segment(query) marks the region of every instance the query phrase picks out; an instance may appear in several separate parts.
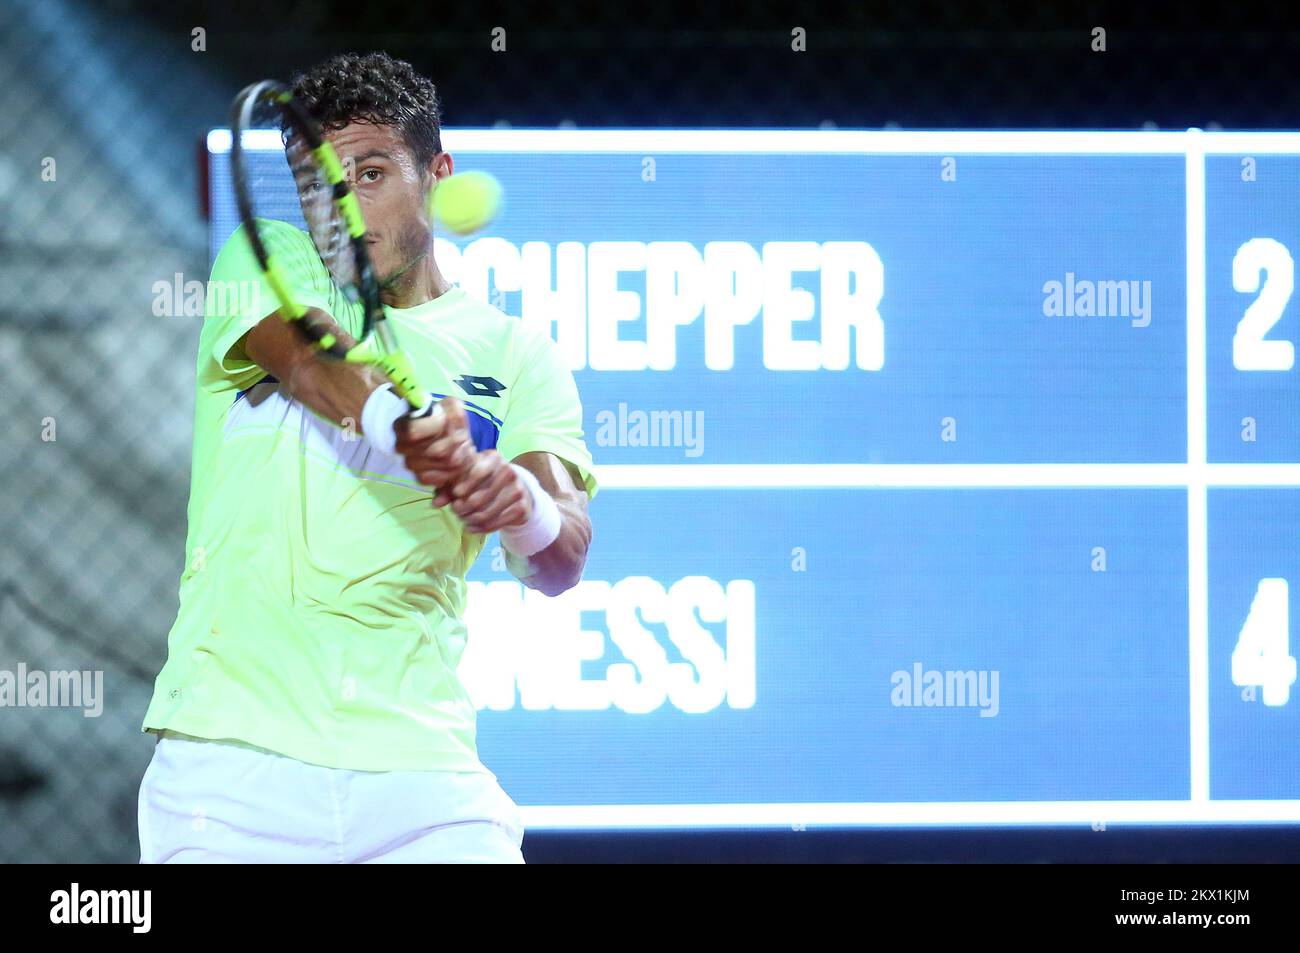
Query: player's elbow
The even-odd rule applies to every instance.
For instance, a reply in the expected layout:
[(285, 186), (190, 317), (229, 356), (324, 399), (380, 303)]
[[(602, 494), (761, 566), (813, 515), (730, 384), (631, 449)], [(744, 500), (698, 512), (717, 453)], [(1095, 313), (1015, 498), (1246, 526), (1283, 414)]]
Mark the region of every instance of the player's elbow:
[(556, 597), (573, 588), (581, 581), (582, 573), (580, 568), (575, 572), (565, 573), (539, 574), (531, 581), (532, 587), (548, 597)]
[(548, 547), (531, 558), (537, 570), (524, 580), (525, 584), (549, 597), (557, 596), (573, 588), (581, 581), (592, 536), (591, 524), (584, 511), (572, 519), (566, 519), (561, 535)]
[(535, 574), (531, 581), (532, 587), (549, 597), (555, 597), (573, 588), (581, 581), (585, 562), (585, 553), (581, 556), (554, 561), (543, 570)]

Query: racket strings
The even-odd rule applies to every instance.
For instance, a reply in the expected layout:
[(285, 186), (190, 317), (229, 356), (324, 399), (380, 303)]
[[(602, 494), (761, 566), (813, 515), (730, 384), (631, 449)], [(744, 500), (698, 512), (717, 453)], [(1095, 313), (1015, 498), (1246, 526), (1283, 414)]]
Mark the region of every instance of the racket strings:
[[(300, 328), (311, 340), (337, 340), (345, 349), (373, 337), (361, 288), (363, 280), (373, 289), (373, 277), (363, 277), (349, 230), (325, 170), (300, 133), (289, 131), (289, 120), (280, 106), (259, 97), (244, 98), (238, 126), (253, 135), (242, 138), (242, 142), (264, 143), (246, 152), (234, 177), (249, 191), (246, 223), (277, 222), (307, 235), (334, 288), (327, 292), (320, 284), (325, 276), (315, 263), (308, 264), (303, 243), (292, 241), (282, 228), (253, 224), (265, 249), (279, 263), (279, 271), (292, 293), (318, 302), (323, 297), (332, 320), (329, 325), (303, 318)], [(266, 149), (265, 132), (273, 132), (284, 149)], [(344, 164), (345, 181), (351, 178)]]
[(350, 293), (349, 297), (354, 298), (357, 277), (355, 259), (347, 226), (334, 200), (333, 188), (315, 157), (305, 149), (291, 148), (289, 158), (301, 209), (310, 235), (320, 257), (338, 286)]
[[(293, 179), (289, 186), (296, 197), (302, 219), (317, 251), (335, 283), (352, 302), (356, 300), (357, 268), (346, 223), (334, 200), (333, 188), (319, 162), (305, 144), (285, 135), (284, 117), (276, 106), (263, 102), (253, 110), (253, 128), (272, 129), (278, 132), (287, 145), (282, 162), (273, 174), (281, 178), (286, 174)], [(285, 183), (266, 181), (264, 194), (285, 194)], [(292, 221), (296, 216), (284, 215), (285, 220)]]

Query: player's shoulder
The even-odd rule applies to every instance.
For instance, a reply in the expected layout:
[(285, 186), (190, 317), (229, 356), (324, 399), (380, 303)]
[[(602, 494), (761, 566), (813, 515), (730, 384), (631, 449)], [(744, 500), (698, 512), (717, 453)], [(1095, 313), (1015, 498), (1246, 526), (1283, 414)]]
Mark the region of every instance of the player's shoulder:
[(462, 315), (469, 325), (473, 326), (478, 336), (492, 341), (496, 349), (518, 360), (533, 354), (538, 347), (546, 343), (540, 340), (544, 337), (549, 339), (549, 335), (529, 325), (517, 316), (507, 313), (495, 306), (458, 288)]
[[(273, 219), (257, 218), (257, 233), (269, 252), (312, 247), (310, 236), (303, 230), (287, 222)], [(246, 224), (241, 222), (226, 240), (219, 254), (230, 250), (242, 253), (251, 248), (248, 236), (249, 232)]]
[[(278, 258), (296, 260), (314, 251), (310, 236), (304, 231), (286, 222), (268, 219), (258, 219), (257, 232), (267, 253)], [(255, 266), (256, 260), (245, 224), (240, 223), (221, 246), (214, 261), (214, 268)]]
[(520, 365), (532, 362), (540, 354), (556, 347), (549, 330), (549, 324), (540, 325), (528, 322), (517, 316), (503, 315), (509, 326), (513, 351)]

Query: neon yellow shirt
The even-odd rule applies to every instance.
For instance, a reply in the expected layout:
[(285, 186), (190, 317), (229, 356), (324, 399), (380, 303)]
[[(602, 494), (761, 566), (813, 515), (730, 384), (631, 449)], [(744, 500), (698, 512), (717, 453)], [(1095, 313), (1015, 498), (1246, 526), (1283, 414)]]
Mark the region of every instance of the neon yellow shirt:
[[(315, 764), (358, 770), (488, 770), (477, 757), (475, 708), (456, 673), (469, 634), (463, 621), (467, 573), (487, 537), (468, 533), (449, 508), (433, 509), (430, 492), (401, 463), (289, 398), (277, 382), (242, 354), (241, 339), (276, 305), (240, 230), (226, 243), (214, 264), (199, 352), (186, 569), (181, 578), (180, 607), (142, 731), (167, 729), (201, 738), (232, 739)], [(495, 447), (508, 461), (527, 451), (549, 451), (577, 467), (592, 498), (598, 488), (582, 432), (582, 412), (576, 385), (550, 337), (455, 289), (410, 309), (386, 309), (392, 327), (426, 389), (462, 399), (479, 450)], [(358, 314), (334, 287), (307, 234), (282, 222), (270, 226), (270, 243), (308, 305), (323, 309), (355, 334)]]

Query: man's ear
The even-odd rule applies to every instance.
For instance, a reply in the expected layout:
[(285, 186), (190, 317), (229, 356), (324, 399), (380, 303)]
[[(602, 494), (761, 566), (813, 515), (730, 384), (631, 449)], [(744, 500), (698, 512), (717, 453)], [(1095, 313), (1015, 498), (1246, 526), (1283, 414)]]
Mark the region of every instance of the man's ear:
[(454, 166), (453, 160), (450, 154), (445, 152), (440, 152), (434, 156), (424, 168), (422, 178), (422, 186), (423, 198), (427, 210), (431, 193), (436, 186), (438, 178), (444, 178), (452, 174)]
[(447, 152), (440, 152), (431, 159), (427, 170), (429, 175), (433, 178), (444, 178), (453, 174), (454, 168), (454, 161), (452, 155)]

